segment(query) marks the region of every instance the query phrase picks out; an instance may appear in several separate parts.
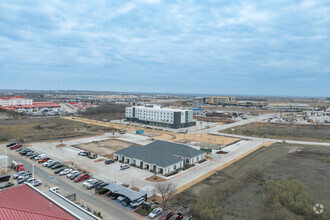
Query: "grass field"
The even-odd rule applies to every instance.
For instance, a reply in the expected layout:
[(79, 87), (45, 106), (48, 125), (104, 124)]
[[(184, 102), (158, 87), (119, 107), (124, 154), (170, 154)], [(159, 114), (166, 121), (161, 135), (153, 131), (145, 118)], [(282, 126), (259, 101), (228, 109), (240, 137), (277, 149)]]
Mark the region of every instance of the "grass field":
[(233, 128), (236, 130), (229, 129), (222, 131), (227, 133), (241, 135), (270, 138), (283, 139), (296, 140), (307, 141), (326, 142), (330, 142), (330, 125), (304, 125), (288, 124), (266, 123), (254, 123), (246, 125), (240, 126)]
[(1, 141), (5, 141), (9, 139), (14, 139), (21, 142), (29, 142), (43, 140), (60, 139), (65, 138), (82, 136), (98, 134), (106, 131), (111, 129), (99, 126), (87, 126), (81, 123), (73, 121), (66, 120), (59, 118), (34, 118), (32, 119), (22, 119), (0, 120), (0, 133)]
[[(169, 202), (169, 206), (172, 210), (182, 212), (187, 215), (192, 215), (194, 219), (265, 219), (329, 219), (330, 195), (330, 183), (328, 178), (330, 175), (330, 148), (321, 146), (308, 146), (281, 144), (274, 144), (268, 147), (263, 147), (190, 188), (175, 196)], [(313, 207), (316, 203), (320, 203), (324, 205), (326, 211), (321, 215), (316, 215), (313, 211)]]

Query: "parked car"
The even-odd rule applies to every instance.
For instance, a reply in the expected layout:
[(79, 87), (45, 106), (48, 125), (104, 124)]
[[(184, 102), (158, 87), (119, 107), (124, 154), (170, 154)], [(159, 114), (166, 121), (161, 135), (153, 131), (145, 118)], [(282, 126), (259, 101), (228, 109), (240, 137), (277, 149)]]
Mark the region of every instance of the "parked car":
[(26, 156), (30, 156), (34, 154), (35, 152), (31, 150), (32, 151), (27, 152), (26, 155)]
[(21, 155), (25, 155), (29, 152), (33, 150), (27, 149), (25, 149), (19, 152)]
[(183, 220), (191, 220), (191, 218), (189, 217), (184, 216), (182, 219)]
[(70, 180), (73, 180), (80, 175), (81, 175), (79, 171), (78, 173), (73, 174), (70, 176)]
[(162, 220), (166, 220), (170, 218), (174, 213), (171, 211), (167, 211), (163, 213), (162, 213), (159, 219)]
[(46, 166), (49, 168), (50, 168), (56, 164), (61, 163), (57, 161), (54, 161), (50, 163)]
[(56, 174), (58, 174), (65, 169), (65, 167), (61, 167), (57, 169), (53, 172)]
[(39, 155), (39, 154), (40, 153), (36, 152), (34, 153), (30, 156), (28, 157), (31, 159), (33, 159)]
[(115, 161), (111, 159), (107, 159), (106, 161), (105, 159), (105, 164), (107, 165), (115, 162)]
[(59, 193), (60, 192), (60, 188), (56, 186), (51, 188), (50, 187), (49, 191), (54, 191), (52, 192)]
[(79, 171), (75, 170), (76, 171), (73, 171), (67, 174), (67, 176), (69, 179), (72, 175), (79, 174)]
[(4, 189), (9, 187), (14, 186), (14, 183), (10, 182), (6, 182), (6, 183), (0, 185), (0, 189)]
[(130, 205), (132, 208), (135, 208), (143, 204), (144, 200), (144, 198), (140, 198), (136, 200), (131, 202)]
[(121, 203), (124, 207), (128, 206), (131, 202), (132, 201), (128, 198), (125, 198), (125, 199), (121, 201)]
[(168, 219), (173, 220), (182, 220), (183, 216), (181, 213), (175, 213)]
[(31, 176), (25, 176), (18, 180), (18, 184), (22, 184), (23, 183), (27, 180), (31, 178), (32, 174)]
[(88, 189), (90, 189), (93, 184), (98, 183), (98, 180), (96, 179), (91, 179), (83, 183), (84, 184), (82, 185)]
[(17, 179), (18, 180), (20, 180), (26, 177), (30, 177), (29, 178), (33, 175), (29, 172), (27, 172), (23, 174), (18, 176)]
[(72, 172), (72, 169), (66, 169), (62, 170), (59, 174), (60, 176), (65, 175), (66, 175)]
[(10, 149), (13, 149), (11, 150), (16, 149), (23, 147), (22, 145), (17, 144), (10, 147)]
[(110, 198), (113, 200), (116, 200), (119, 196), (119, 194), (113, 193), (112, 194)]
[(32, 182), (37, 180), (34, 178), (30, 178), (25, 181), (23, 182), (26, 183), (34, 183)]
[(148, 217), (152, 219), (160, 215), (162, 212), (163, 211), (162, 208), (158, 207), (159, 208), (155, 208), (152, 212), (149, 213)]
[(44, 162), (42, 166), (45, 167), (49, 164), (53, 162), (53, 160), (46, 160), (48, 161)]
[(7, 144), (6, 147), (10, 147), (16, 145), (16, 143), (14, 142)]
[(105, 187), (105, 186), (109, 185), (109, 183), (103, 182), (101, 183), (97, 186), (96, 185), (95, 189), (98, 190)]
[(120, 170), (124, 170), (130, 168), (130, 165), (126, 164), (124, 164), (120, 166)]
[(38, 156), (34, 158), (34, 160), (38, 160), (48, 157), (44, 154), (42, 154), (38, 155)]
[(78, 154), (78, 155), (83, 156), (87, 156), (88, 154), (88, 152), (84, 151), (80, 151)]
[(40, 180), (36, 180), (30, 184), (34, 186), (34, 187), (38, 186), (42, 184), (42, 181)]
[(59, 163), (58, 163), (51, 167), (52, 170), (54, 170), (58, 168), (63, 167), (63, 164)]
[(78, 176), (73, 180), (76, 182), (78, 182), (89, 179), (90, 177), (90, 175), (88, 174), (82, 174)]
[(26, 173), (30, 173), (30, 171), (21, 171), (17, 172), (17, 173), (13, 175), (13, 179), (16, 179), (20, 176), (25, 174)]
[(43, 163), (51, 159), (47, 157), (39, 160), (38, 159), (38, 163)]
[(16, 148), (16, 150), (19, 154), (21, 151), (25, 151), (27, 149), (23, 147), (20, 148)]

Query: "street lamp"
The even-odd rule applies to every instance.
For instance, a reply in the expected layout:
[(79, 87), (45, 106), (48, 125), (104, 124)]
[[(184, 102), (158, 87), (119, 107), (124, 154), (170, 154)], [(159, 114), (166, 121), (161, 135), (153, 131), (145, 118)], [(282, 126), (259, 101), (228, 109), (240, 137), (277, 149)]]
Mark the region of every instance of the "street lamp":
[(32, 175), (33, 181), (32, 185), (34, 186), (34, 168), (35, 164), (32, 164)]

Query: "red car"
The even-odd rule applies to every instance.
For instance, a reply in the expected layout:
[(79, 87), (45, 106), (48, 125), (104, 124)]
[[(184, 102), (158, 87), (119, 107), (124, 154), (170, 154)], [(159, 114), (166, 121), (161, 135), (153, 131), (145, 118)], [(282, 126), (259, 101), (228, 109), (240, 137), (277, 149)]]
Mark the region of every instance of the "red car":
[(51, 158), (46, 158), (38, 160), (38, 163), (43, 163), (49, 160)]
[(73, 180), (76, 182), (78, 182), (89, 179), (90, 177), (90, 175), (88, 174), (82, 174), (80, 175)]
[(183, 215), (180, 213), (176, 213), (172, 215), (169, 219), (170, 220), (179, 220), (183, 219)]
[(17, 149), (22, 147), (24, 146), (20, 145), (16, 144), (16, 145), (10, 147), (10, 149)]
[(170, 211), (165, 211), (167, 212), (163, 212), (161, 215), (159, 219), (162, 220), (168, 220), (174, 213)]

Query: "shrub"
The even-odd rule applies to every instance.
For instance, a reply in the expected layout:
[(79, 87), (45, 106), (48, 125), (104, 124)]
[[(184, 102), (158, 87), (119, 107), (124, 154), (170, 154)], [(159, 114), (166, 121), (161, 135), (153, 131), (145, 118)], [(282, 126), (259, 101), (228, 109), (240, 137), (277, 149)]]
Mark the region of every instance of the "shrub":
[(98, 194), (102, 195), (103, 194), (107, 193), (109, 190), (104, 188), (102, 188), (98, 190)]

